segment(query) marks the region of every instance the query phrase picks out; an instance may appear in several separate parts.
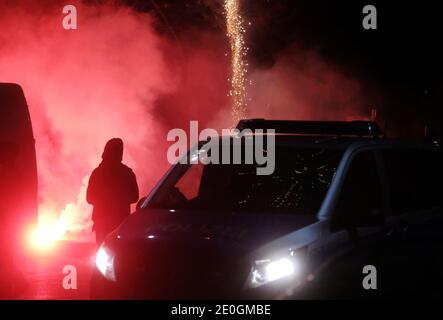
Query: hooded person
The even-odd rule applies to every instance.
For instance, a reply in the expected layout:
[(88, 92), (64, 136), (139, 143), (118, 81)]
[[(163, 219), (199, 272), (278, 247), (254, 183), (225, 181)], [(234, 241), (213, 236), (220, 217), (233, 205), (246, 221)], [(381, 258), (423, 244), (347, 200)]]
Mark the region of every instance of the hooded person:
[(131, 169), (122, 163), (123, 153), (123, 141), (118, 138), (113, 138), (106, 143), (102, 157), (102, 161), (98, 167), (93, 170), (89, 180), (86, 197), (89, 204), (93, 205), (93, 210), (92, 219), (94, 224), (93, 229), (96, 234), (96, 241), (99, 246), (102, 243), (107, 234), (117, 227), (130, 213), (130, 205), (138, 201), (139, 192), (135, 174)]

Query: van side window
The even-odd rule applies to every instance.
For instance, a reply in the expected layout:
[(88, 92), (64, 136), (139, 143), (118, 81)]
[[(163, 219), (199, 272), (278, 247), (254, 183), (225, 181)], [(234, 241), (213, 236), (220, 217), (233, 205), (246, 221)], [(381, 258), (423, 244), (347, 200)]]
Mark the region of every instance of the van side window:
[(367, 151), (357, 155), (353, 160), (346, 175), (336, 208), (332, 226), (333, 230), (342, 229), (348, 227), (360, 227), (381, 225), (383, 221), (381, 193), (378, 172), (374, 153)]
[(443, 160), (442, 153), (433, 150), (405, 149), (403, 150), (384, 150), (382, 154), (384, 159), (392, 198), (393, 214), (400, 214), (415, 211), (429, 209), (443, 205)]

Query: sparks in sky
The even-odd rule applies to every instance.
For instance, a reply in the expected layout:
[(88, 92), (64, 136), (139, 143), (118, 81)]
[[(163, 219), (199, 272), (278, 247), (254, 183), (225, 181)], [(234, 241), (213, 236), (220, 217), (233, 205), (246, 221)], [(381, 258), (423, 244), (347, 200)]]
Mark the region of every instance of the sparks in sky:
[(246, 116), (247, 102), (247, 64), (246, 60), (248, 48), (245, 45), (244, 37), (245, 31), (239, 0), (225, 0), (225, 4), (227, 35), (229, 39), (231, 48), (231, 88), (229, 94), (232, 98), (232, 116), (234, 124)]

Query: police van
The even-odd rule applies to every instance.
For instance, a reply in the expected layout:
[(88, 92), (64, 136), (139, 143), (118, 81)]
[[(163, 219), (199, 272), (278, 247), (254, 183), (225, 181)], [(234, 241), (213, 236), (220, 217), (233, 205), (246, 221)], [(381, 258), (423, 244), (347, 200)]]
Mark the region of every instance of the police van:
[[(137, 207), (137, 211), (109, 235), (97, 252), (96, 269), (91, 282), (92, 298), (153, 299), (286, 299), (408, 297), (416, 295), (442, 296), (443, 271), (443, 159), (439, 141), (403, 141), (385, 138), (376, 123), (368, 121), (334, 122), (304, 121), (285, 121), (252, 119), (239, 121), (238, 129), (273, 129), (275, 142), (275, 169), (271, 175), (256, 175), (257, 164), (204, 164), (176, 163)], [(375, 272), (370, 289), (363, 285), (368, 266)], [(245, 143), (250, 136), (221, 137)], [(204, 141), (196, 149), (204, 148)]]
[(19, 245), (25, 244), (29, 232), (35, 225), (37, 221), (37, 200), (38, 193), (35, 143), (31, 121), (27, 103), (22, 89), (19, 85), (12, 83), (0, 83), (0, 214), (1, 218), (0, 227), (2, 239), (2, 250), (12, 250), (12, 244)]

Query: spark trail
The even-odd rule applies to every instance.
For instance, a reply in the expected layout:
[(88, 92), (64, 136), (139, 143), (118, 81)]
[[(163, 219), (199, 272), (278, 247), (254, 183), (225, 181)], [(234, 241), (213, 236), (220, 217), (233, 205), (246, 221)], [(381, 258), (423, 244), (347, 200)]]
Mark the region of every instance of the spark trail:
[(244, 37), (245, 33), (244, 22), (241, 13), (241, 9), (239, 0), (225, 0), (224, 7), (225, 7), (226, 21), (227, 35), (229, 39), (231, 50), (231, 80), (230, 78), (231, 87), (229, 95), (232, 99), (232, 119), (234, 124), (246, 116), (247, 108), (247, 62), (246, 60), (248, 49), (245, 45)]

